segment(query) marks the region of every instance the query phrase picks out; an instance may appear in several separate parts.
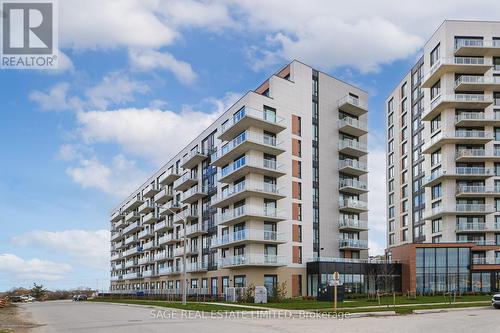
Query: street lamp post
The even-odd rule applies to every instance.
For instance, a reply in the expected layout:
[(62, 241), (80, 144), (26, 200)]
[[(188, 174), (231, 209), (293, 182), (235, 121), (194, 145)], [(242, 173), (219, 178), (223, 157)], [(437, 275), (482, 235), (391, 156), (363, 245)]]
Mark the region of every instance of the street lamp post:
[(172, 213), (175, 217), (181, 218), (183, 225), (183, 260), (182, 267), (183, 265), (182, 274), (183, 283), (182, 288), (182, 304), (185, 305), (187, 304), (187, 291), (186, 270), (186, 251), (187, 241), (186, 232), (187, 218), (185, 213), (184, 216), (182, 216), (174, 212), (171, 208), (167, 208), (168, 211)]

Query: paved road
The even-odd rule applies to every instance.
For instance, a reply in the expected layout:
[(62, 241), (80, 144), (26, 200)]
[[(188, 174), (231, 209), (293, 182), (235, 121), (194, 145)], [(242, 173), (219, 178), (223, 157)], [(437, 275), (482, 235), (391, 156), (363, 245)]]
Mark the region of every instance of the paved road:
[[(282, 319), (274, 318), (257, 319), (241, 318), (199, 318), (198, 314), (192, 313), (193, 318), (186, 318), (187, 314), (174, 310), (167, 310), (150, 307), (129, 306), (113, 304), (63, 301), (53, 301), (41, 303), (22, 304), (22, 313), (41, 325), (32, 331), (37, 333), (42, 332), (112, 332), (138, 332), (142, 333), (153, 332), (172, 332), (181, 333), (185, 332), (212, 333), (232, 333), (295, 332), (299, 333), (310, 332), (361, 332), (380, 333), (395, 332), (402, 333), (423, 332), (428, 333), (437, 332), (441, 333), (470, 332), (499, 332), (500, 322), (500, 311), (489, 308), (456, 311), (444, 313), (436, 313), (402, 316), (353, 318), (341, 320), (335, 319), (313, 319), (295, 318), (291, 319), (284, 315)], [(175, 318), (161, 318), (172, 316)]]

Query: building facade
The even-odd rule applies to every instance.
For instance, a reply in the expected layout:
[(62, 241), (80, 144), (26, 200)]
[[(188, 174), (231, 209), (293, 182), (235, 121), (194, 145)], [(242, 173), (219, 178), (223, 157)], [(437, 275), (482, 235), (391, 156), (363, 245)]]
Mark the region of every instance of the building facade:
[[(459, 284), (461, 290), (465, 284), (469, 291), (484, 280), (497, 289), (500, 283), (497, 272), (500, 262), (500, 22), (454, 21), (445, 21), (425, 44), (422, 56), (387, 99), (387, 210), (388, 217), (387, 236), (389, 253), (400, 253), (405, 244), (446, 244), (447, 249), (460, 247), (461, 255), (468, 260), (468, 271), (456, 279), (467, 279), (467, 283)], [(439, 291), (456, 286), (434, 278), (430, 289)], [(428, 249), (422, 251), (429, 254), (439, 248), (426, 245)], [(478, 277), (476, 270), (486, 275)], [(447, 256), (436, 255), (437, 260)], [(418, 249), (415, 258), (420, 257)]]
[(246, 94), (116, 208), (111, 216), (111, 292), (137, 291), (176, 292), (182, 288), (183, 257), (186, 256), (187, 286), (189, 291), (221, 295), (227, 287), (243, 287), (251, 285), (264, 285), (270, 290), (278, 283), (286, 282), (288, 297), (307, 294), (306, 261), (318, 257), (363, 259), (368, 257), (367, 183), (367, 93), (297, 61), (293, 61), (252, 91)]

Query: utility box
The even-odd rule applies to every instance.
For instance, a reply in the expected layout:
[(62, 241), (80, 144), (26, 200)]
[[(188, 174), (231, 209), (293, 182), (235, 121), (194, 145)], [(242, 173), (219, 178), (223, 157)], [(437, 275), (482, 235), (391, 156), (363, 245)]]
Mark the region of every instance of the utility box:
[[(317, 300), (320, 301), (326, 301), (333, 302), (334, 288), (335, 287), (325, 284), (322, 285), (318, 287)], [(344, 285), (339, 285), (337, 288), (337, 301), (341, 303), (344, 299), (345, 289)]]
[(255, 288), (255, 292), (254, 303), (259, 304), (263, 304), (267, 303), (267, 288), (264, 286), (256, 286)]

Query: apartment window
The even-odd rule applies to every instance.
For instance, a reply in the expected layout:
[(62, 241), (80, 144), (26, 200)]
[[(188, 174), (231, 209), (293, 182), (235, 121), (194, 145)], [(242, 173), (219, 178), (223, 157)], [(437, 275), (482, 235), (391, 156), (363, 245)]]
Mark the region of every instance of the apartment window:
[(301, 161), (296, 160), (292, 160), (292, 176), (297, 178), (301, 178)]
[(300, 116), (292, 115), (292, 134), (296, 135), (301, 136), (301, 118)]
[(405, 184), (402, 188), (401, 195), (402, 193), (402, 198), (406, 198), (408, 195), (408, 186), (406, 185)]
[(439, 115), (432, 119), (431, 124), (431, 133), (433, 133), (439, 129), (440, 129), (441, 125), (441, 115)]
[(401, 153), (402, 155), (406, 155), (408, 151), (408, 142), (404, 142), (401, 146)]
[(441, 163), (441, 149), (440, 149), (435, 152), (431, 154), (431, 166), (434, 166)]
[(394, 234), (390, 234), (389, 237), (389, 245), (394, 245), (395, 243), (395, 236)]
[(401, 182), (402, 184), (407, 183), (408, 179), (408, 172), (406, 171), (404, 171), (401, 176)]
[(297, 242), (302, 242), (302, 226), (298, 224), (293, 224), (292, 227), (292, 241)]
[(388, 201), (389, 205), (393, 205), (394, 203), (394, 193), (390, 193), (392, 194), (389, 194)]
[(234, 287), (245, 287), (246, 285), (246, 276), (244, 275), (235, 275), (234, 278)]
[(393, 125), (394, 121), (394, 115), (392, 112), (388, 117), (388, 126), (389, 126)]
[(407, 227), (409, 222), (409, 216), (407, 215), (403, 215), (402, 218), (402, 225), (403, 227)]
[(442, 220), (440, 219), (435, 219), (437, 220), (432, 220), (432, 233), (436, 233), (441, 232), (442, 228)]
[(389, 218), (394, 218), (395, 214), (395, 209), (394, 207), (390, 207), (389, 210)]
[(301, 140), (300, 140), (293, 138), (292, 139), (292, 155), (296, 156), (297, 157), (301, 157)]
[(388, 139), (392, 139), (394, 135), (394, 128), (392, 125), (388, 130)]
[(302, 187), (300, 182), (292, 181), (292, 197), (295, 199), (301, 199), (301, 191)]
[(441, 184), (437, 184), (439, 185), (432, 186), (431, 191), (431, 196), (432, 200), (434, 200), (441, 197), (442, 195), (441, 188)]
[(406, 200), (405, 199), (402, 203), (402, 212), (407, 212), (408, 210), (408, 201)]
[(292, 203), (292, 219), (294, 220), (301, 221), (302, 219), (302, 205), (299, 203), (294, 203), (296, 202)]
[(495, 57), (494, 56), (493, 61), (494, 70), (500, 70), (500, 57)]
[(402, 241), (404, 242), (408, 241), (408, 229), (404, 229), (402, 232)]
[(441, 89), (440, 81), (437, 81), (431, 88), (431, 100), (432, 100), (438, 96), (440, 95)]
[(390, 180), (389, 183), (388, 188), (389, 192), (394, 191), (394, 180)]
[(441, 243), (442, 241), (442, 235), (440, 235), (432, 237), (432, 243)]
[(393, 165), (394, 163), (394, 153), (390, 153), (392, 154), (389, 154), (388, 159), (388, 165)]
[(302, 262), (302, 247), (300, 246), (293, 246), (292, 249), (292, 263), (301, 264)]
[(388, 112), (389, 114), (393, 112), (394, 110), (394, 100), (395, 99), (391, 98), (388, 103)]
[(431, 67), (439, 60), (440, 56), (440, 44), (439, 44), (431, 51), (430, 56), (430, 65)]
[(408, 166), (408, 159), (405, 155), (405, 157), (403, 157), (402, 162), (402, 169), (406, 169)]
[(407, 95), (407, 84), (406, 82), (402, 85), (401, 90), (401, 97), (402, 99), (406, 97)]
[(393, 220), (391, 221), (389, 221), (389, 231), (394, 231), (395, 227), (395, 221)]
[(494, 131), (495, 141), (500, 141), (500, 128), (496, 127), (495, 126)]
[(390, 140), (392, 141), (389, 141), (388, 146), (388, 152), (390, 153), (394, 151), (394, 140)]

